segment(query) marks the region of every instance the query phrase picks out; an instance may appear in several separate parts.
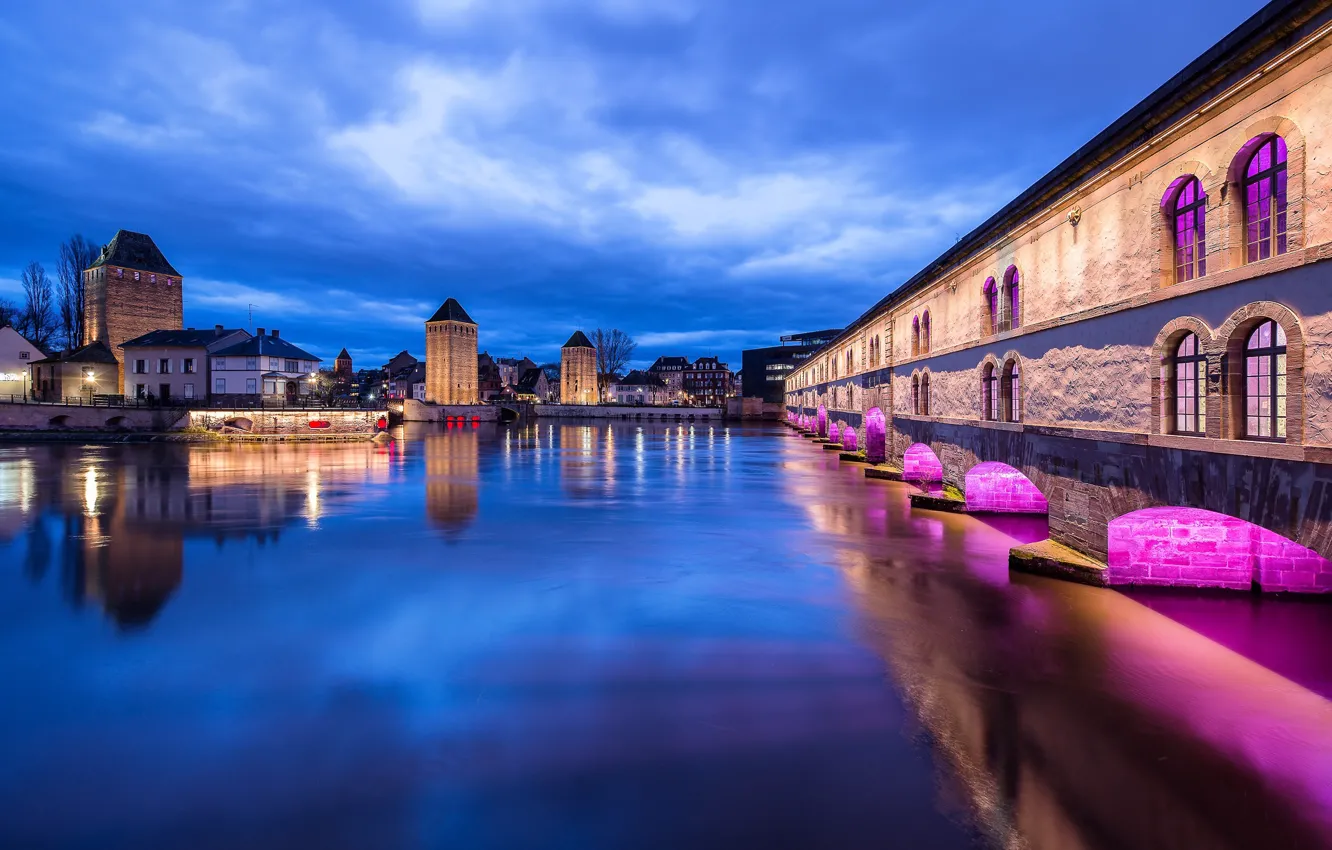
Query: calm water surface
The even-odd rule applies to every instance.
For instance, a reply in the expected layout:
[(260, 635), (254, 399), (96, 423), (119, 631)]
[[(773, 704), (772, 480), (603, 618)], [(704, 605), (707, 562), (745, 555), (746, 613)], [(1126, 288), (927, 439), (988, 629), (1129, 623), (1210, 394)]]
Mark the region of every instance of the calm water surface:
[(912, 513), (906, 486), (873, 481), (783, 429), (547, 424), (445, 431), (409, 427), (389, 446), (0, 446), (0, 846), (7, 848), (786, 848), (1332, 848), (1332, 605), (1243, 598), (1128, 595), (1008, 574), (1008, 547), (1044, 536), (1043, 522)]

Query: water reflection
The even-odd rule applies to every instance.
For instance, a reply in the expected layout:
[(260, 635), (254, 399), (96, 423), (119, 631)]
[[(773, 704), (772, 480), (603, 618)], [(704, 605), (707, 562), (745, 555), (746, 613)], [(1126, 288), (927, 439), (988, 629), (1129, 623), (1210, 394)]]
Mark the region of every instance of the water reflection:
[(390, 445), (194, 447), (0, 447), (0, 846), (149, 847), (783, 847), (1227, 848), (1332, 846), (1332, 704), (1308, 689), (1326, 676), (1332, 607), (1304, 604), (1296, 617), (1277, 600), (1155, 599), (1009, 576), (1008, 547), (1044, 535), (1043, 518), (942, 515), (910, 509), (911, 485), (878, 482), (786, 432), (703, 424), (550, 423), (397, 429)]

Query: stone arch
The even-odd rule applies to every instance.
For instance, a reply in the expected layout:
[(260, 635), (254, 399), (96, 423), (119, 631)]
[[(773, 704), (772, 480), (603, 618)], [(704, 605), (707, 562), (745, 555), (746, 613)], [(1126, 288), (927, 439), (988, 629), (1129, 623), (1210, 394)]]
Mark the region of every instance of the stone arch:
[[(1170, 362), (1179, 343), (1187, 334), (1192, 333), (1198, 337), (1200, 349), (1208, 355), (1207, 375), (1216, 374), (1221, 352), (1216, 347), (1211, 329), (1203, 320), (1193, 316), (1178, 317), (1166, 324), (1158, 334), (1152, 346), (1151, 395), (1151, 434), (1170, 434), (1165, 422)], [(1208, 436), (1216, 436), (1219, 432), (1220, 408), (1215, 402), (1214, 393), (1219, 391), (1219, 387), (1212, 387), (1210, 381), (1206, 387), (1207, 405), (1206, 432)]]
[(1175, 284), (1174, 239), (1174, 200), (1186, 181), (1192, 178), (1198, 179), (1207, 198), (1206, 211), (1206, 256), (1221, 257), (1225, 224), (1217, 214), (1221, 209), (1225, 176), (1200, 161), (1190, 160), (1173, 165), (1153, 182), (1153, 191), (1148, 199), (1154, 257), (1158, 275), (1158, 289)]
[(878, 407), (873, 407), (866, 413), (865, 426), (865, 445), (866, 457), (869, 462), (877, 464), (886, 462), (887, 454), (887, 420), (882, 410)]
[(59, 428), (68, 427), (70, 416), (67, 414), (60, 414), (50, 418), (48, 423), (50, 427)]
[(1048, 501), (1038, 487), (1019, 470), (1005, 463), (994, 461), (986, 461), (973, 466), (965, 475), (965, 501), (969, 512), (990, 513), (1014, 513), (1048, 515)]
[(828, 420), (827, 409), (825, 405), (819, 403), (816, 413), (816, 427), (817, 435), (821, 438), (826, 438), (828, 434)]
[(924, 443), (914, 443), (905, 450), (903, 457), (903, 480), (907, 481), (932, 482), (939, 482), (943, 480), (943, 468), (941, 462), (931, 447)]
[(1246, 305), (1230, 316), (1214, 334), (1213, 348), (1220, 352), (1226, 397), (1221, 399), (1219, 433), (1225, 439), (1244, 439), (1244, 348), (1247, 335), (1264, 320), (1271, 319), (1281, 327), (1286, 336), (1286, 444), (1303, 445), (1304, 417), (1303, 403), (1305, 340), (1299, 317), (1290, 309), (1276, 302), (1260, 301)]
[(105, 423), (106, 427), (120, 429), (124, 429), (128, 427), (128, 419), (123, 415), (116, 415), (108, 418)]
[(1246, 264), (1244, 230), (1245, 204), (1242, 195), (1242, 183), (1246, 167), (1252, 154), (1262, 142), (1274, 135), (1282, 137), (1287, 145), (1287, 253), (1296, 251), (1304, 246), (1305, 152), (1306, 142), (1304, 134), (1295, 122), (1284, 116), (1269, 116), (1247, 124), (1236, 136), (1243, 139), (1227, 167), (1223, 188), (1222, 214), (1225, 230), (1225, 254), (1230, 268), (1236, 268)]
[(841, 437), (841, 443), (846, 451), (851, 452), (855, 452), (859, 450), (859, 442), (857, 433), (853, 425), (847, 424), (843, 429)]
[(839, 442), (841, 433), (841, 430), (837, 421), (834, 420), (829, 423), (828, 437), (829, 441), (835, 444)]
[(1242, 519), (1201, 509), (1182, 507), (1150, 507), (1119, 516), (1108, 524), (1107, 582), (1113, 585), (1143, 585), (1226, 588), (1240, 590), (1286, 591), (1308, 593), (1332, 593), (1332, 562), (1290, 539)]

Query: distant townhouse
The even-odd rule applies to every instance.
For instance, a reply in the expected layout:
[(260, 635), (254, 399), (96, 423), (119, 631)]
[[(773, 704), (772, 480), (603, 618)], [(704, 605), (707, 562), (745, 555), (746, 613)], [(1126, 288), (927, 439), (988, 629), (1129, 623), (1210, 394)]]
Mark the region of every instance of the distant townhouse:
[(276, 328), (269, 335), (260, 327), (255, 336), (237, 344), (210, 353), (213, 384), (210, 405), (235, 404), (248, 405), (281, 401), (296, 402), (311, 392), (313, 379), (321, 359), (281, 338)]
[(669, 403), (670, 395), (665, 383), (659, 376), (648, 371), (634, 370), (613, 385), (613, 391), (616, 403), (627, 405), (663, 405)]
[(119, 363), (105, 343), (96, 341), (75, 349), (60, 352), (34, 362), (31, 368), (32, 396), (41, 402), (61, 402), (67, 399), (80, 398), (90, 399), (96, 395), (119, 395)]
[(127, 341), (121, 346), (127, 396), (142, 400), (150, 397), (164, 401), (171, 399), (190, 401), (208, 399), (211, 382), (211, 355), (218, 351), (245, 342), (251, 335), (243, 329), (228, 329), (216, 324), (213, 329), (157, 330)]
[(544, 370), (535, 366), (521, 373), (514, 391), (517, 400), (537, 403), (542, 403), (550, 400), (552, 395), (552, 386)]
[(10, 326), (2, 326), (0, 330), (0, 397), (23, 396), (29, 393), (29, 372), (32, 364), (47, 357), (45, 353)]
[(684, 357), (659, 357), (647, 371), (659, 377), (665, 385), (671, 400), (680, 399), (683, 393), (683, 383), (684, 373), (691, 365), (688, 359)]
[(720, 362), (717, 357), (699, 357), (683, 373), (682, 383), (684, 396), (691, 405), (708, 407), (721, 406), (732, 393), (732, 376), (727, 364)]

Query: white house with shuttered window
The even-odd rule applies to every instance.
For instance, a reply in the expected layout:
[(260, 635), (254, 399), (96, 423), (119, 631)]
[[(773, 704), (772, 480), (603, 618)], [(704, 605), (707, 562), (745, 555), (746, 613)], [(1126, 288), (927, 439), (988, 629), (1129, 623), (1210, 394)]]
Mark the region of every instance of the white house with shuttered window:
[(219, 325), (210, 329), (158, 330), (128, 341), (121, 346), (126, 396), (142, 399), (201, 401), (207, 399), (210, 385), (209, 369), (211, 352), (235, 345), (249, 338), (249, 333), (242, 329), (226, 329)]
[(256, 335), (240, 343), (214, 351), (210, 354), (212, 383), (211, 398), (215, 402), (229, 399), (236, 403), (285, 400), (293, 402), (310, 393), (321, 359), (281, 338), (277, 329), (268, 334), (260, 327)]
[(6, 400), (11, 396), (23, 396), (29, 388), (28, 378), (30, 364), (45, 358), (46, 354), (11, 327), (4, 326), (0, 328), (0, 396)]

